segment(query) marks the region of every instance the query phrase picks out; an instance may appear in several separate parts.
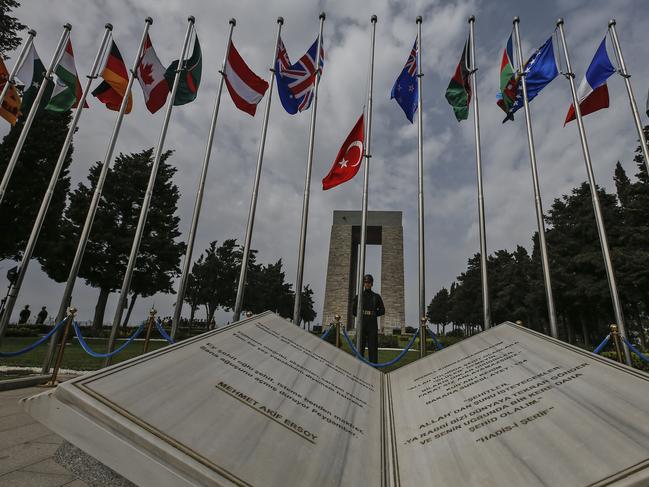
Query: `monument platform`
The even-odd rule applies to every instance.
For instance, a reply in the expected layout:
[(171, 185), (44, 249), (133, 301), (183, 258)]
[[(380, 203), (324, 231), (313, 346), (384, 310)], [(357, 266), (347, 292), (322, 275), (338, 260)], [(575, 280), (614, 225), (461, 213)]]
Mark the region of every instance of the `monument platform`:
[(501, 487), (636, 486), (649, 486), (649, 375), (507, 322), (386, 375), (279, 317), (268, 312), (65, 383), (54, 389), (22, 401), (25, 408), (42, 423), (137, 485), (298, 486), (398, 486), (437, 485)]

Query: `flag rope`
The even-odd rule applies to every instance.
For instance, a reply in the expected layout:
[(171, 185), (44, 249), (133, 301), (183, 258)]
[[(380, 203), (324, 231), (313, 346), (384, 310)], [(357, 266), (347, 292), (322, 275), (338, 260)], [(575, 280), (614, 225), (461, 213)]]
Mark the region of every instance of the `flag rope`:
[(89, 355), (96, 358), (107, 358), (112, 357), (117, 354), (123, 350), (136, 338), (141, 334), (145, 327), (146, 323), (144, 323), (138, 327), (138, 328), (126, 341), (126, 342), (116, 349), (111, 352), (107, 353), (100, 353), (93, 351), (87, 343), (82, 335), (80, 328), (75, 320), (73, 324), (74, 329), (77, 336), (80, 344), (84, 351)]

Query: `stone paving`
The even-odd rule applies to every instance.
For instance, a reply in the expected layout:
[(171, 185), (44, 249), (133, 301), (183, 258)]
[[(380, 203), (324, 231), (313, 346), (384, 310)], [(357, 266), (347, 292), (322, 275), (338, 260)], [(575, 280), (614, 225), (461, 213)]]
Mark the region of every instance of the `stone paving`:
[(64, 440), (36, 421), (24, 411), (18, 402), (22, 398), (42, 392), (42, 388), (32, 387), (0, 392), (0, 487), (84, 487), (88, 485), (53, 460), (54, 454)]

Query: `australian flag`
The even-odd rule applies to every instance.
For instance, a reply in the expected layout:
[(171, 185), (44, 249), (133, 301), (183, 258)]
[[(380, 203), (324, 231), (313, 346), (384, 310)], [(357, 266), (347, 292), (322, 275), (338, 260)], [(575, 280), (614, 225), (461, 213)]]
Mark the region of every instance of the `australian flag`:
[[(306, 110), (310, 107), (313, 97), (317, 71), (316, 66), (316, 57), (318, 42), (317, 38), (308, 51), (294, 64), (291, 63), (284, 45), (280, 37), (278, 47), (278, 51), (275, 72), (280, 100), (285, 110), (291, 115)], [(320, 55), (320, 70), (324, 65), (324, 50), (321, 44)]]
[(391, 99), (396, 99), (397, 103), (400, 105), (409, 121), (413, 123), (414, 115), (418, 107), (418, 94), (417, 71), (417, 40), (415, 42), (406, 63), (402, 71), (395, 82), (391, 92)]
[[(528, 98), (528, 102), (532, 101), (544, 87), (548, 85), (552, 80), (558, 76), (558, 69), (554, 54), (553, 39), (551, 36), (529, 59), (525, 65), (524, 71)], [(507, 115), (505, 120), (513, 120), (513, 114), (524, 105), (523, 98), (522, 85), (518, 79), (518, 84), (516, 98)]]

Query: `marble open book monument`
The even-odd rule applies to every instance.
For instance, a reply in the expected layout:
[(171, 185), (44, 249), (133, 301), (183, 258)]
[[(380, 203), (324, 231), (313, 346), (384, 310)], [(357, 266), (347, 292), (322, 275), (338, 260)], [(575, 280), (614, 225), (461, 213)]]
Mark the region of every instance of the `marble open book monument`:
[(136, 484), (144, 486), (216, 485), (221, 486), (494, 486), (649, 486), (649, 376), (507, 322), (386, 375), (275, 315), (268, 312), (73, 380), (24, 401), (24, 408), (45, 425)]

